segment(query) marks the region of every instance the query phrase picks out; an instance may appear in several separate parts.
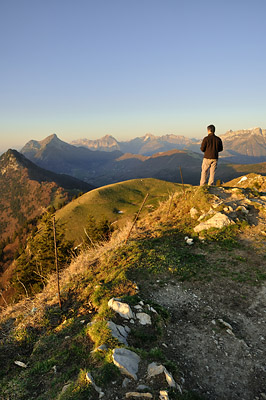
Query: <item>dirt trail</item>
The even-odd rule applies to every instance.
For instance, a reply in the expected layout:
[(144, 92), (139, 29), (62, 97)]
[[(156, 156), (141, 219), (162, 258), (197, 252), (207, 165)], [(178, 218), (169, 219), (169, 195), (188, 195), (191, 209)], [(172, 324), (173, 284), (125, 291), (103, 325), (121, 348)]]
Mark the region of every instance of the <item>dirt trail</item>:
[[(234, 284), (230, 287), (227, 282), (217, 284), (213, 282), (197, 288), (189, 288), (182, 285), (168, 285), (152, 293), (151, 298), (168, 309), (171, 315), (171, 319), (167, 328), (168, 332), (168, 358), (177, 364), (184, 375), (184, 388), (193, 389), (208, 399), (239, 399), (243, 400), (262, 399), (266, 392), (266, 287), (258, 288), (243, 288), (239, 285)], [(246, 297), (245, 306), (235, 300), (241, 296)]]
[[(183, 388), (195, 391), (210, 400), (261, 400), (266, 399), (266, 284), (253, 285), (222, 277), (207, 283), (173, 283), (151, 290), (150, 299), (169, 309), (171, 317), (167, 330), (167, 357), (177, 364), (184, 379)], [(235, 218), (235, 209), (243, 204), (247, 209), (246, 219), (250, 226), (240, 237), (243, 246), (239, 251), (237, 248), (233, 256), (245, 259), (248, 266), (260, 265), (266, 267), (266, 243), (264, 234), (266, 223), (266, 216), (265, 212), (266, 198), (262, 198), (262, 208), (254, 207), (256, 200), (249, 199), (246, 193), (235, 190), (231, 191), (223, 188), (213, 188), (212, 193), (216, 195), (215, 203), (234, 208), (227, 213)], [(219, 262), (219, 257), (227, 258), (226, 251), (215, 252), (211, 254), (211, 247), (205, 253), (208, 263)]]

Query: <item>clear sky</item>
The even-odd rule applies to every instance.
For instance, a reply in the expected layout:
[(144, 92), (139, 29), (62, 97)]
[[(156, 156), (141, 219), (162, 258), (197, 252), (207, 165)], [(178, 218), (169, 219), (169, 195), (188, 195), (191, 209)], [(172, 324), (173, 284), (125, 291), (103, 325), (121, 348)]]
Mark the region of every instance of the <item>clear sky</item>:
[(207, 124), (213, 123), (220, 134), (230, 130), (246, 129), (258, 126), (266, 129), (266, 37), (265, 30), (266, 0), (0, 0), (0, 131), (1, 139), (0, 150), (22, 146), (30, 139), (41, 140), (55, 132), (61, 140), (68, 141), (86, 137), (94, 140), (110, 133), (119, 140), (125, 140), (148, 133), (159, 135), (171, 133), (194, 137), (205, 136)]

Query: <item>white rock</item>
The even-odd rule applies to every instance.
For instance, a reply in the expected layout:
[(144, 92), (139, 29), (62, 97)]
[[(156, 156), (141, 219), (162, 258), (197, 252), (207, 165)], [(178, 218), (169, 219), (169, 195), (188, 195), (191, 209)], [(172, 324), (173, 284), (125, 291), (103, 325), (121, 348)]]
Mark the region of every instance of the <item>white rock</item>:
[(126, 375), (135, 380), (137, 380), (138, 365), (140, 361), (140, 357), (135, 353), (129, 350), (122, 348), (117, 348), (113, 350), (112, 359), (113, 359), (113, 363), (120, 369), (121, 373)]
[(24, 362), (18, 361), (14, 361), (15, 364), (23, 368), (27, 368), (27, 366)]
[(160, 391), (159, 400), (169, 400), (168, 392), (166, 390), (162, 390)]
[(193, 206), (190, 210), (190, 215), (192, 219), (193, 217), (193, 219), (197, 217), (198, 213), (198, 210), (194, 207)]
[(126, 394), (126, 398), (143, 398), (152, 399), (153, 397), (151, 393), (143, 393), (133, 392), (129, 392), (127, 393)]
[(157, 363), (154, 362), (148, 365), (148, 376), (147, 374), (148, 379), (161, 374), (164, 373), (165, 377), (167, 382), (170, 387), (176, 388), (182, 393), (180, 386), (177, 384), (176, 383), (171, 373), (167, 371), (167, 369), (162, 365), (157, 364)]
[(134, 316), (132, 311), (130, 307), (127, 303), (123, 303), (113, 298), (109, 300), (108, 305), (111, 308), (116, 312), (122, 317), (126, 319), (134, 319)]
[(137, 310), (142, 310), (142, 306), (138, 305), (137, 305), (133, 307)]
[(152, 323), (151, 318), (148, 314), (144, 313), (136, 313), (136, 316), (139, 321), (141, 325), (151, 325)]
[(101, 345), (92, 351), (91, 352), (91, 353), (95, 353), (100, 351), (104, 351), (108, 349), (107, 345), (105, 344), (103, 344)]
[(152, 389), (150, 387), (146, 385), (141, 384), (137, 386), (137, 390), (139, 391), (150, 390)]
[(222, 319), (221, 318), (217, 320), (224, 326), (228, 328), (232, 331), (233, 329), (231, 325)]
[(96, 385), (92, 376), (88, 371), (86, 374), (86, 378), (88, 381), (94, 388), (99, 394), (99, 399), (101, 399), (104, 395), (104, 393), (101, 388)]
[(195, 232), (199, 232), (203, 230), (212, 228), (212, 227), (221, 229), (222, 228), (236, 223), (227, 216), (226, 215), (219, 212), (216, 214), (208, 220), (197, 225), (194, 229)]
[(59, 399), (60, 397), (61, 399), (61, 395), (63, 395), (71, 385), (71, 383), (64, 385), (61, 391)]
[(247, 176), (243, 176), (238, 182), (238, 184), (248, 179)]
[(186, 241), (186, 242), (188, 245), (192, 245), (193, 243), (193, 238), (188, 238)]
[(124, 378), (123, 382), (122, 383), (122, 387), (125, 388), (127, 387), (130, 382), (131, 382), (129, 378)]
[(169, 386), (174, 388), (176, 387), (176, 383), (171, 373), (166, 370), (168, 369), (164, 368), (164, 371), (167, 382)]
[(231, 329), (227, 329), (226, 332), (231, 335), (234, 336), (235, 336)]
[(154, 362), (148, 365), (148, 379), (149, 379), (154, 376), (158, 375), (164, 372), (164, 368), (166, 368), (162, 365), (160, 365)]
[(119, 342), (124, 344), (127, 345), (127, 338), (129, 332), (130, 334), (130, 329), (129, 327), (125, 327), (121, 325), (118, 325), (111, 321), (108, 321), (107, 324), (108, 328), (111, 330), (112, 336), (118, 340)]

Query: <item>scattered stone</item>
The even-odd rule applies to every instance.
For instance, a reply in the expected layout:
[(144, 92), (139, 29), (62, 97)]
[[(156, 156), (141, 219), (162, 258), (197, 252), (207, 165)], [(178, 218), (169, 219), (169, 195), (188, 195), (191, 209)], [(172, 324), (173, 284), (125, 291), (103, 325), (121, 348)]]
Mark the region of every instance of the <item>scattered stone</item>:
[(184, 239), (188, 245), (192, 245), (193, 243), (193, 239), (188, 237), (187, 235)]
[(71, 385), (71, 383), (64, 385), (59, 396), (59, 400), (61, 397), (67, 390)]
[(148, 379), (152, 378), (152, 377), (160, 374), (164, 372), (164, 368), (166, 368), (162, 365), (158, 365), (158, 364), (154, 362), (148, 365)]
[(227, 216), (226, 215), (219, 212), (212, 217), (208, 220), (197, 225), (194, 229), (195, 232), (199, 232), (203, 230), (212, 228), (212, 227), (221, 229), (222, 228), (236, 223)]
[(190, 215), (192, 219), (193, 217), (193, 219), (197, 217), (198, 213), (198, 210), (194, 207), (193, 206), (190, 210)]
[(152, 311), (152, 312), (157, 314), (157, 311), (152, 307), (150, 307), (150, 311)]
[(266, 394), (264, 393), (260, 393), (260, 396), (263, 397), (261, 398), (266, 400)]
[(164, 368), (164, 371), (167, 382), (169, 386), (174, 388), (176, 387), (176, 383), (171, 373), (166, 370), (168, 369)]
[(127, 393), (126, 394), (126, 398), (134, 397), (137, 398), (143, 398), (152, 399), (153, 397), (151, 393), (143, 393), (133, 392), (129, 392)]
[(139, 321), (141, 325), (151, 325), (152, 323), (151, 318), (148, 314), (144, 313), (136, 313), (136, 316)]
[(218, 320), (223, 326), (229, 328), (232, 332), (233, 330), (233, 329), (231, 325), (223, 320), (224, 319), (218, 319)]
[(122, 317), (126, 319), (134, 319), (134, 316), (130, 307), (127, 303), (122, 303), (122, 302), (117, 300), (114, 298), (113, 298), (109, 300), (108, 305), (111, 308), (116, 312)]
[(247, 176), (243, 176), (238, 182), (238, 184), (248, 179)]
[(223, 210), (226, 212), (232, 212), (235, 210), (230, 206), (226, 206), (226, 208), (225, 206)]
[(27, 368), (27, 366), (24, 362), (18, 361), (14, 361), (15, 364), (23, 368)]
[(139, 391), (150, 390), (152, 389), (150, 387), (146, 385), (141, 384), (137, 386), (137, 390)]
[(137, 380), (138, 365), (140, 361), (140, 357), (135, 353), (129, 350), (122, 348), (117, 348), (113, 350), (112, 359), (113, 357), (113, 363), (120, 369), (121, 373), (126, 375), (135, 380)]
[(103, 344), (101, 345), (92, 351), (91, 353), (95, 353), (99, 351), (106, 351), (108, 348), (106, 344)]
[(138, 305), (137, 305), (133, 307), (137, 310), (142, 310), (142, 306)]
[(142, 306), (144, 306), (144, 302), (142, 301), (141, 301), (138, 303)]
[(177, 384), (176, 383), (171, 373), (168, 372), (166, 368), (162, 365), (158, 365), (158, 364), (154, 362), (148, 365), (148, 379), (161, 374), (164, 373), (167, 382), (170, 387), (177, 388), (182, 394), (182, 391), (179, 385)]
[(118, 325), (111, 321), (108, 321), (107, 324), (108, 327), (111, 331), (112, 336), (118, 340), (119, 342), (124, 344), (127, 345), (127, 338), (129, 332), (130, 334), (130, 329), (129, 327), (125, 327), (121, 325)]
[(57, 368), (55, 364), (52, 368), (52, 369), (56, 375), (57, 372)]
[(92, 376), (88, 371), (86, 374), (86, 378), (88, 381), (99, 394), (99, 399), (101, 399), (104, 395), (104, 393), (101, 388), (96, 385)]
[(123, 382), (122, 383), (122, 387), (125, 388), (127, 387), (130, 382), (130, 379), (128, 378), (124, 378)]
[(162, 390), (160, 391), (159, 400), (169, 400), (169, 396), (167, 391), (166, 390)]

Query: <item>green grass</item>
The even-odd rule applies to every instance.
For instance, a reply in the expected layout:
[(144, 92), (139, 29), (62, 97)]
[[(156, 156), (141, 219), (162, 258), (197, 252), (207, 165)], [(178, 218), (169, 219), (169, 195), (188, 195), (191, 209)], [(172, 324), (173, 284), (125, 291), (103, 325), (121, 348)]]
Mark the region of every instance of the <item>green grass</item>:
[[(56, 219), (65, 224), (66, 236), (68, 240), (74, 240), (76, 244), (80, 243), (84, 236), (84, 226), (86, 229), (86, 220), (88, 215), (92, 215), (98, 221), (105, 217), (111, 222), (118, 221), (118, 224), (122, 224), (127, 220), (131, 220), (140, 207), (146, 194), (149, 193), (148, 199), (144, 207), (142, 215), (152, 210), (162, 201), (168, 198), (171, 193), (182, 190), (181, 185), (152, 178), (136, 179), (106, 186), (93, 190), (74, 200), (61, 209), (56, 212)], [(122, 214), (117, 212), (122, 210)]]

